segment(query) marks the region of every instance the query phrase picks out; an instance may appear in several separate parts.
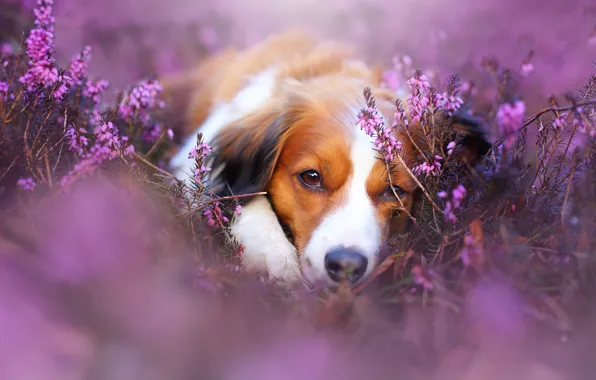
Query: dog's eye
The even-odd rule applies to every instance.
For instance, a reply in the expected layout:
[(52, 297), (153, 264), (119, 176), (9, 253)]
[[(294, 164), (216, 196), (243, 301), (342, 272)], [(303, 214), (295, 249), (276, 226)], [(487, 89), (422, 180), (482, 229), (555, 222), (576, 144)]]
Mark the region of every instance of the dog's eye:
[(405, 194), (405, 190), (404, 190), (400, 187), (396, 185), (392, 185), (394, 186), (388, 186), (385, 190), (382, 195), (382, 198), (391, 200), (396, 198), (395, 197), (396, 195), (400, 198)]
[(302, 183), (309, 187), (316, 188), (320, 188), (321, 186), (321, 176), (317, 171), (310, 169), (308, 170), (302, 171), (298, 176)]

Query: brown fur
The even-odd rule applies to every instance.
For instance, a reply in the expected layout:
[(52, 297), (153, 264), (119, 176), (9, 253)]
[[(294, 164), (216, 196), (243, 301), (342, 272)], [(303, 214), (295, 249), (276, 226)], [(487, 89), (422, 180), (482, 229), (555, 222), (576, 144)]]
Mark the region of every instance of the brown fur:
[(163, 78), (161, 82), (164, 87), (164, 97), (169, 99), (168, 103), (184, 108), (184, 126), (179, 132), (185, 137), (195, 132), (195, 128), (204, 121), (215, 104), (231, 100), (246, 84), (249, 77), (257, 74), (274, 64), (279, 66), (284, 77), (300, 80), (338, 73), (354, 77), (367, 78), (377, 86), (380, 82), (382, 72), (379, 67), (375, 70), (371, 70), (362, 63), (347, 62), (355, 50), (351, 46), (335, 43), (321, 43), (311, 35), (298, 30), (290, 30), (281, 34), (271, 36), (260, 43), (244, 51), (239, 52), (230, 48), (205, 60), (188, 72)]

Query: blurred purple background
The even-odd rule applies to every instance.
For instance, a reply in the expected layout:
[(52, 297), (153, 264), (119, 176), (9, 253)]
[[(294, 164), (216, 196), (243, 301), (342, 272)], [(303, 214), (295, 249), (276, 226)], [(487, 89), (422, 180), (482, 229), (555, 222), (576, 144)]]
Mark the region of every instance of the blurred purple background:
[[(326, 37), (354, 43), (367, 59), (389, 65), (394, 54), (410, 54), (417, 66), (438, 71), (444, 76), (452, 72), (462, 73), (466, 78), (481, 80), (479, 63), (482, 55), (491, 55), (517, 71), (530, 50), (536, 51), (533, 61), (535, 70), (524, 85), (524, 94), (540, 94), (537, 100), (530, 100), (530, 108), (541, 105), (550, 93), (562, 93), (582, 84), (584, 78), (592, 72), (592, 65), (596, 58), (596, 4), (590, 0), (490, 0), (486, 1), (464, 0), (329, 0), (323, 1), (301, 0), (104, 0), (91, 2), (87, 0), (55, 0), (57, 24), (57, 52), (60, 61), (64, 62), (88, 43), (95, 49), (90, 68), (93, 74), (109, 80), (118, 89), (141, 77), (154, 72), (161, 74), (187, 67), (205, 54), (231, 44), (241, 47), (257, 42), (267, 35), (292, 26), (300, 26)], [(34, 4), (36, 0), (20, 0), (27, 6)], [(15, 3), (19, 0), (2, 0), (6, 3)]]
[(153, 71), (164, 73), (189, 66), (203, 54), (229, 44), (242, 47), (257, 42), (268, 34), (281, 31), (289, 26), (300, 26), (324, 36), (354, 43), (367, 58), (390, 64), (393, 54), (409, 54), (416, 65), (443, 73), (460, 72), (471, 79), (478, 74), (480, 57), (489, 54), (517, 71), (530, 50), (535, 50), (534, 71), (525, 84), (526, 91), (538, 91), (542, 96), (563, 92), (581, 85), (585, 77), (592, 72), (592, 62), (596, 61), (596, 4), (590, 0), (450, 0), (283, 0), (104, 0), (92, 2), (85, 0), (56, 0), (58, 57), (65, 61), (87, 44), (95, 48), (91, 68), (93, 74), (107, 79), (117, 87), (121, 87)]

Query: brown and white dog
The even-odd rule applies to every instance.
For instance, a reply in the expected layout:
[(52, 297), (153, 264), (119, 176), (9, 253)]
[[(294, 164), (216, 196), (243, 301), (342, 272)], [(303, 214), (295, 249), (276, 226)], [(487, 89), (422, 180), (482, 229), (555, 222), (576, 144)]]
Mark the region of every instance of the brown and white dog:
[[(395, 111), (395, 93), (381, 87), (381, 70), (370, 69), (364, 62), (352, 59), (353, 48), (335, 43), (325, 43), (299, 31), (290, 31), (270, 38), (244, 51), (227, 50), (205, 61), (191, 72), (164, 81), (164, 88), (171, 93), (186, 87), (186, 143), (169, 164), (179, 180), (191, 177), (194, 161), (187, 156), (196, 142), (196, 133), (203, 132), (204, 140), (213, 147), (211, 183), (225, 185), (223, 195), (266, 191), (267, 195), (261, 195), (249, 199), (240, 215), (232, 220), (231, 232), (245, 248), (243, 258), (245, 267), (264, 270), (271, 276), (290, 283), (298, 280), (336, 282), (344, 278), (356, 284), (368, 276), (378, 263), (378, 253), (386, 236), (404, 227), (407, 217), (401, 206), (411, 211), (417, 186), (409, 174), (398, 166), (391, 174), (392, 189), (389, 182), (385, 163), (373, 148), (371, 138), (356, 125), (358, 112), (366, 106), (363, 91), (366, 86), (372, 89), (378, 108), (387, 124), (391, 125)], [(417, 150), (406, 139), (402, 139), (405, 162), (415, 163)]]

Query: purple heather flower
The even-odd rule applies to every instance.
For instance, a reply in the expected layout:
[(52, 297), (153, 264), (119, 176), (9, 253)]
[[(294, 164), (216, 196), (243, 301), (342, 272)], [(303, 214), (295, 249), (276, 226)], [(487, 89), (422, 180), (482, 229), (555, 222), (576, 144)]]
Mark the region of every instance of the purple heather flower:
[(504, 144), (506, 148), (510, 148), (515, 142), (517, 138), (516, 134), (521, 127), (523, 123), (526, 107), (523, 101), (518, 100), (514, 103), (505, 103), (500, 106), (497, 112), (497, 124), (500, 132), (504, 137)]
[(447, 155), (450, 156), (453, 152), (456, 146), (456, 142), (455, 141), (451, 141), (447, 146)]
[[(199, 157), (203, 159), (212, 151), (211, 147), (205, 142), (201, 142), (198, 146), (193, 147), (193, 148), (189, 153), (188, 158), (190, 159)], [(202, 183), (204, 175), (211, 171), (212, 169), (202, 164), (202, 162), (196, 162), (200, 165), (195, 169), (194, 178), (197, 182)]]
[(399, 125), (400, 124), (405, 127), (409, 126), (409, 122), (410, 122), (407, 117), (407, 113), (403, 106), (403, 105), (399, 99), (396, 103), (396, 111), (394, 115), (393, 125), (391, 126), (395, 127)]
[(368, 135), (374, 138), (374, 142), (375, 148), (381, 152), (386, 160), (391, 161), (402, 147), (402, 143), (393, 136), (391, 128), (385, 128), (383, 118), (377, 109), (369, 106), (367, 109), (362, 109), (358, 115), (357, 125)]
[[(457, 219), (454, 212), (461, 207), (461, 203), (467, 192), (464, 186), (459, 184), (451, 191), (451, 200), (446, 201), (444, 212), (445, 220), (452, 223), (456, 223)], [(448, 193), (445, 191), (441, 191), (437, 193), (437, 197), (444, 199), (448, 197)]]
[(54, 98), (58, 100), (62, 100), (63, 99), (65, 94), (67, 94), (69, 90), (69, 85), (68, 87), (69, 80), (67, 79), (62, 75), (60, 75), (56, 81), (57, 85), (55, 89), (53, 94)]
[(424, 94), (428, 90), (430, 89), (430, 84), (428, 79), (420, 70), (416, 70), (413, 76), (408, 80), (406, 82), (410, 91), (413, 93), (420, 93)]
[(83, 135), (88, 132), (83, 128), (78, 129), (78, 134), (74, 127), (70, 126), (67, 130), (66, 134), (69, 140), (70, 149), (80, 155), (84, 154), (84, 150), (88, 145), (88, 139)]
[(86, 45), (82, 52), (76, 56), (71, 60), (68, 72), (69, 77), (68, 82), (74, 84), (78, 85), (82, 84), (82, 80), (87, 76), (88, 67), (88, 63), (90, 59), (91, 53), (91, 47)]
[(411, 94), (407, 96), (407, 101), (409, 106), (409, 110), (410, 118), (415, 122), (421, 122), (422, 118), (425, 108), (429, 106), (428, 98), (419, 94)]
[(32, 30), (26, 40), (27, 54), (29, 57), (29, 70), (19, 79), (21, 83), (25, 84), (28, 90), (32, 91), (39, 85), (46, 87), (53, 85), (58, 81), (58, 70), (54, 65), (54, 18), (52, 14), (52, 10), (53, 0), (38, 0), (38, 6), (34, 11), (36, 28)]
[(9, 92), (9, 86), (7, 82), (1, 81), (0, 82), (0, 99), (6, 100)]
[(212, 169), (206, 166), (202, 165), (200, 167), (196, 169), (194, 173), (194, 177), (197, 182), (202, 182), (203, 173), (204, 174), (205, 174), (211, 171)]
[(114, 126), (112, 122), (107, 122), (109, 123), (104, 124), (99, 128), (95, 132), (96, 137), (99, 141), (112, 148), (121, 148), (121, 140), (119, 136), (119, 132), (118, 127)]
[(146, 123), (149, 119), (149, 115), (145, 112), (156, 107), (161, 108), (165, 106), (164, 102), (159, 100), (159, 96), (163, 90), (162, 87), (158, 81), (149, 80), (145, 80), (133, 88), (130, 92), (126, 94), (119, 107), (119, 113), (125, 120), (130, 121), (136, 116), (142, 121)]
[(90, 114), (89, 117), (89, 123), (96, 129), (100, 126), (102, 125), (102, 117), (100, 111), (97, 109), (93, 109)]
[(144, 130), (143, 137), (144, 141), (148, 143), (152, 143), (156, 141), (160, 138), (162, 132), (162, 128), (161, 124), (156, 124)]
[(440, 108), (447, 112), (450, 115), (459, 110), (464, 103), (460, 96), (450, 95), (446, 92), (442, 94), (437, 94), (435, 100)]
[(208, 153), (212, 152), (212, 148), (206, 143), (205, 142), (201, 142), (198, 146), (193, 147), (188, 157), (190, 159), (197, 157), (199, 155), (204, 158), (208, 155)]
[(23, 190), (28, 191), (33, 191), (36, 186), (36, 182), (32, 178), (28, 177), (29, 178), (21, 178), (17, 181), (17, 185), (21, 187)]
[(37, 3), (38, 7), (33, 10), (36, 19), (34, 24), (39, 27), (44, 27), (49, 29), (53, 29), (53, 26), (55, 22), (55, 18), (53, 16), (53, 10), (52, 8), (53, 4), (53, 0), (38, 0)]
[(4, 43), (0, 44), (0, 56), (11, 55), (14, 53), (14, 49), (12, 45), (9, 43)]
[(443, 160), (442, 156), (436, 155), (427, 162), (423, 162), (420, 164), (415, 166), (412, 170), (414, 174), (418, 175), (433, 176), (438, 176), (440, 173), (442, 165), (441, 162)]
[(452, 190), (452, 194), (453, 202), (455, 208), (459, 208), (461, 204), (461, 202), (465, 196), (467, 192), (463, 185), (459, 184)]
[(552, 125), (553, 129), (558, 130), (562, 130), (566, 124), (566, 121), (568, 116), (568, 112), (561, 112), (558, 117), (552, 119)]
[[(122, 155), (131, 155), (134, 151), (134, 146), (128, 143), (128, 137), (120, 137), (118, 128), (109, 122), (100, 126), (95, 130), (96, 144), (91, 147), (88, 152), (81, 155), (81, 161), (75, 165), (71, 171), (61, 180), (61, 185), (65, 187), (76, 181), (77, 178), (88, 176), (98, 169), (103, 162), (112, 160)], [(75, 133), (74, 129), (67, 132), (71, 136)], [(72, 137), (71, 139), (71, 147), (73, 146)], [(80, 133), (85, 130), (79, 130)]]
[(520, 71), (521, 75), (525, 77), (529, 75), (534, 69), (534, 67), (532, 63), (530, 62), (526, 62), (521, 65)]
[[(573, 121), (573, 125), (577, 128), (578, 132), (588, 135), (592, 137), (596, 137), (596, 128), (595, 128), (584, 120), (581, 116), (575, 116)], [(596, 123), (596, 119), (595, 119), (593, 123)]]
[(206, 209), (203, 214), (207, 219), (207, 224), (212, 227), (216, 226), (223, 227), (223, 224), (229, 222), (228, 218), (224, 216), (219, 206), (219, 202), (215, 202), (213, 206)]
[(104, 90), (109, 86), (109, 82), (105, 80), (99, 80), (94, 82), (88, 79), (86, 85), (83, 91), (84, 96), (92, 99), (94, 103), (98, 104), (100, 101), (100, 97)]

